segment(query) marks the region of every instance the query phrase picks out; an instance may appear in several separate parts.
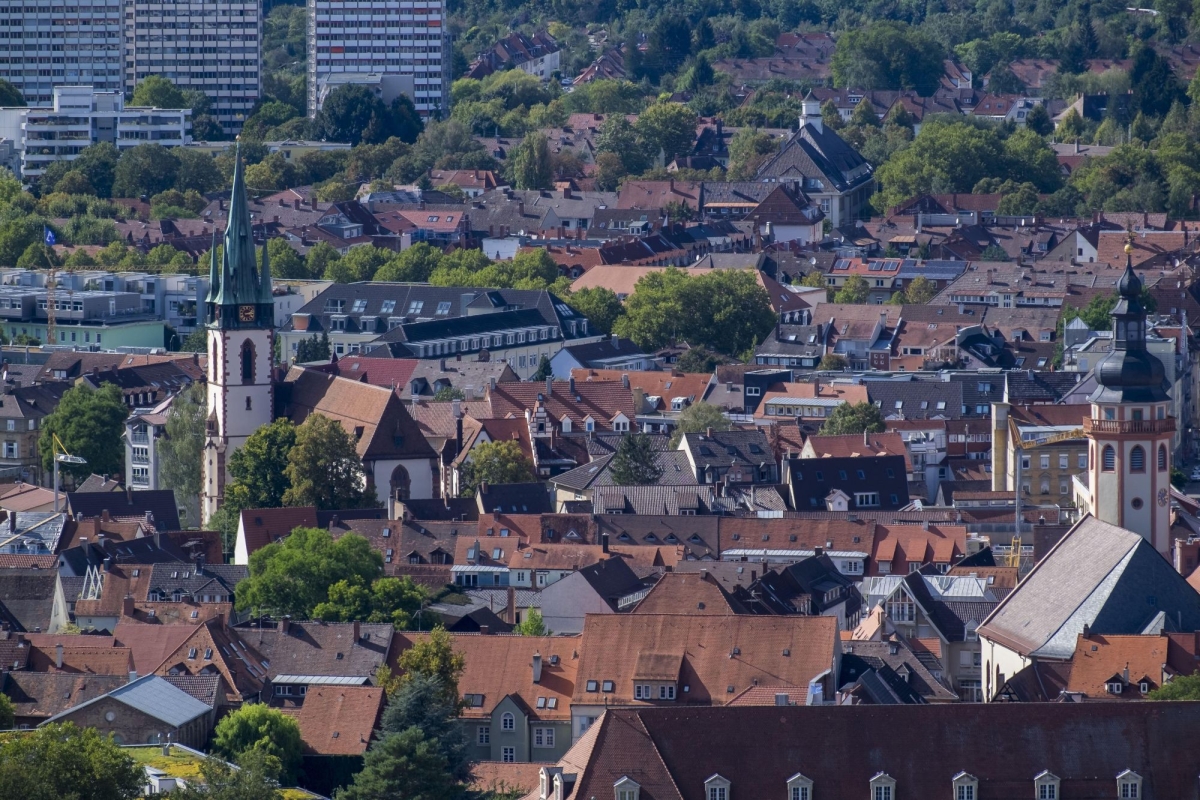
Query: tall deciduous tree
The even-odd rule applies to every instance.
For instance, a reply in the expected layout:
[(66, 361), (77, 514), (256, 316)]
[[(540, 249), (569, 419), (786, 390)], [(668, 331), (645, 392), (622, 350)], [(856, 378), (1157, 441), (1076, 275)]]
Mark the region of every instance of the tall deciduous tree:
[(717, 406), (703, 402), (698, 402), (690, 406), (679, 415), (676, 426), (673, 431), (668, 446), (673, 449), (677, 447), (685, 433), (696, 433), (705, 431), (710, 428), (716, 431), (724, 431), (732, 429), (732, 423)]
[(179, 167), (178, 159), (168, 149), (157, 143), (144, 143), (124, 151), (117, 162), (112, 190), (114, 196), (135, 198), (144, 195), (155, 195), (174, 187)]
[(536, 480), (533, 464), (515, 440), (504, 440), (479, 444), (470, 451), (470, 460), (465, 463), (460, 471), (459, 483), (462, 496), (473, 497), (476, 487), (483, 482), (497, 484), (530, 482)]
[(443, 698), (450, 702), (459, 702), (458, 681), (465, 667), (465, 658), (454, 651), (451, 637), (441, 625), (432, 630), (428, 636), (423, 638), (401, 654), (397, 663), (403, 674), (402, 679), (406, 681), (419, 676), (434, 677), (440, 682)]
[(944, 54), (940, 45), (920, 31), (902, 22), (884, 20), (845, 32), (838, 40), (831, 67), (836, 85), (843, 87), (851, 86), (869, 89), (903, 89), (914, 90), (922, 96), (931, 96), (936, 89), (943, 72), (942, 61)]
[(565, 299), (566, 303), (589, 320), (590, 328), (601, 334), (611, 333), (613, 326), (623, 310), (620, 300), (612, 290), (604, 287), (592, 287), (574, 292)]
[(553, 186), (553, 170), (548, 142), (544, 134), (539, 131), (530, 131), (524, 138), (511, 158), (509, 167), (513, 184), (520, 189), (547, 189)]
[(25, 107), (27, 104), (21, 92), (10, 82), (6, 80), (0, 79), (0, 107)]
[(665, 102), (652, 105), (639, 115), (635, 128), (653, 158), (662, 153), (665, 164), (679, 155), (685, 155), (690, 151), (696, 135), (697, 116), (691, 109), (678, 103)]
[(328, 590), (327, 600), (314, 607), (313, 616), (321, 620), (346, 622), (357, 621), (375, 623), (389, 623), (399, 630), (409, 629), (414, 613), (420, 610), (422, 604), (428, 597), (428, 592), (421, 586), (414, 583), (409, 576), (376, 578), (369, 586), (357, 579), (345, 579), (331, 585)]
[(612, 479), (616, 485), (653, 485), (662, 477), (663, 469), (657, 462), (657, 454), (652, 440), (647, 434), (636, 433), (625, 436), (621, 441), (611, 464)]
[(836, 407), (819, 430), (822, 435), (842, 435), (884, 432), (886, 426), (880, 409), (873, 404), (865, 401), (857, 404), (844, 403)]
[(206, 404), (206, 391), (203, 384), (194, 383), (175, 397), (167, 413), (164, 435), (157, 444), (160, 480), (164, 488), (171, 489), (189, 527), (199, 525), (199, 498), (202, 487), (203, 448), (207, 415)]
[(189, 108), (183, 92), (173, 84), (171, 80), (160, 75), (149, 75), (137, 84), (130, 102), (131, 106), (154, 107), (165, 109), (174, 109)]
[(87, 459), (84, 465), (60, 464), (60, 473), (76, 478), (81, 478), (93, 473), (108, 475), (124, 473), (124, 447), (122, 438), (128, 411), (119, 389), (114, 384), (107, 383), (97, 390), (83, 384), (67, 389), (55, 410), (43, 420), (38, 445), (43, 468), (49, 474), (53, 467), (54, 454), (59, 451), (52, 438), (55, 434), (70, 454)]
[(145, 772), (112, 739), (93, 728), (80, 728), (71, 723), (52, 724), (0, 740), (0, 797), (27, 800), (57, 800), (62, 797), (77, 800), (133, 800), (142, 794)]
[(236, 597), (239, 610), (256, 609), (279, 616), (287, 614), (304, 619), (311, 618), (316, 607), (329, 600), (329, 588), (341, 581), (368, 586), (383, 575), (383, 558), (363, 536), (347, 534), (334, 541), (328, 531), (315, 528), (297, 528), (281, 542), (273, 542), (250, 555), (250, 576), (239, 584)]
[(288, 418), (281, 417), (270, 424), (259, 428), (230, 456), (229, 469), (233, 482), (231, 490), (243, 504), (240, 508), (272, 508), (284, 505), (284, 494), (290, 487), (290, 481), (286, 474), (289, 454), (296, 443), (296, 429)]
[(279, 710), (260, 703), (244, 705), (221, 719), (214, 732), (214, 750), (225, 757), (237, 760), (252, 752), (260, 753), (277, 758), (281, 766), (280, 780), (289, 785), (295, 782), (302, 758), (302, 744), (299, 726), (295, 719)]
[(341, 425), (320, 414), (312, 414), (296, 430), (296, 441), (288, 456), (288, 464), (285, 473), (291, 485), (284, 493), (283, 500), (286, 505), (313, 505), (320, 509), (335, 509), (369, 507), (375, 503), (374, 493), (367, 484), (367, 477), (353, 440)]

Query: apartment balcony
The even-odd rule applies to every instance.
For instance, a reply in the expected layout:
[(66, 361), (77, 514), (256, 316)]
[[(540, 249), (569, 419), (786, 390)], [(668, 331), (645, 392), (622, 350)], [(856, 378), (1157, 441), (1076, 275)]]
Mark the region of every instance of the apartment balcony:
[(148, 433), (133, 432), (128, 435), (132, 444), (143, 444), (141, 445), (149, 444), (149, 437)]
[(149, 465), (150, 461), (149, 456), (143, 455), (133, 454), (131, 457), (131, 463), (141, 465)]
[(1176, 428), (1176, 420), (1172, 418), (1156, 420), (1103, 420), (1087, 418), (1083, 421), (1084, 434), (1111, 434), (1155, 435), (1175, 433)]

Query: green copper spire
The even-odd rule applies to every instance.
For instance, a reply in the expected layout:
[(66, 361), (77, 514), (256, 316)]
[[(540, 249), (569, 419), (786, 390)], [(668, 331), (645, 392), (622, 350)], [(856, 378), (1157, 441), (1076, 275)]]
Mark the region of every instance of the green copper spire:
[(209, 274), (210, 288), (206, 299), (206, 303), (214, 303), (219, 290), (220, 278), (217, 255), (218, 241), (216, 229), (214, 224), (214, 226), (210, 251), (210, 267)]
[(210, 260), (210, 289), (207, 300), (209, 324), (218, 327), (271, 327), (273, 322), (273, 302), (268, 259), (264, 248), (264, 258), (261, 273), (257, 263), (250, 210), (247, 200), (243, 164), (240, 160), (240, 143), (236, 152), (228, 222), (223, 239), (223, 252), (217, 264), (214, 232), (213, 256)]

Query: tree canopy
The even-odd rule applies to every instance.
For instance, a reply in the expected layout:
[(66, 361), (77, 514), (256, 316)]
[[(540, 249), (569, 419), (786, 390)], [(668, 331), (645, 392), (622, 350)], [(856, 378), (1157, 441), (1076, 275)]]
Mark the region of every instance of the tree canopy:
[(612, 480), (616, 485), (653, 485), (662, 477), (663, 469), (657, 462), (657, 451), (649, 434), (633, 433), (622, 438), (611, 464)]
[(141, 796), (144, 780), (143, 770), (110, 738), (94, 728), (80, 728), (69, 722), (49, 724), (0, 740), (0, 797), (27, 800), (59, 800), (64, 797), (76, 800), (133, 800)]
[(669, 447), (673, 449), (677, 447), (684, 433), (696, 433), (705, 431), (710, 428), (716, 431), (724, 431), (732, 429), (732, 422), (724, 414), (718, 406), (703, 402), (697, 402), (687, 407), (678, 417), (669, 442)]
[(462, 496), (471, 497), (480, 483), (500, 484), (530, 482), (536, 480), (534, 465), (515, 440), (505, 440), (480, 443), (471, 450), (469, 460), (460, 468), (459, 484)]
[(880, 409), (872, 403), (864, 401), (859, 403), (844, 403), (836, 406), (831, 414), (827, 417), (820, 430), (821, 435), (844, 435), (882, 432), (887, 428)]
[(213, 745), (215, 752), (238, 762), (251, 752), (257, 753), (277, 759), (280, 766), (279, 780), (291, 786), (296, 780), (303, 754), (300, 730), (295, 718), (259, 702), (241, 706), (221, 719), (214, 731)]
[(283, 502), (287, 505), (312, 505), (320, 509), (336, 509), (368, 507), (376, 504), (375, 493), (370, 485), (353, 439), (340, 424), (318, 413), (312, 413), (295, 431), (295, 442), (288, 454), (285, 475), (290, 484), (283, 494)]
[(129, 412), (118, 386), (107, 382), (96, 390), (85, 384), (79, 384), (67, 390), (53, 412), (43, 418), (38, 446), (43, 469), (49, 474), (53, 469), (55, 452), (62, 452), (52, 440), (55, 435), (68, 453), (86, 459), (86, 464), (60, 463), (60, 474), (80, 479), (92, 473), (105, 475), (124, 474), (124, 424)]

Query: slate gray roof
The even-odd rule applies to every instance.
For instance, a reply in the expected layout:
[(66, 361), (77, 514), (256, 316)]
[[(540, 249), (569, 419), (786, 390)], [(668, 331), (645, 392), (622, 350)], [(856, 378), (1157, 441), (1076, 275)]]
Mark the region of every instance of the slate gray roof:
[(689, 486), (597, 486), (593, 495), (593, 507), (598, 514), (669, 515), (679, 515), (684, 513), (701, 515), (718, 513), (723, 506), (712, 485)]
[[(609, 486), (616, 485), (612, 475), (612, 461), (616, 454), (601, 456), (588, 463), (549, 479), (551, 483), (562, 488), (582, 491), (598, 486)], [(696, 485), (686, 454), (677, 450), (666, 450), (656, 452), (656, 463), (663, 471), (662, 476), (656, 484), (660, 486), (675, 485), (679, 486)]]
[(856, 492), (877, 492), (879, 496), (879, 510), (898, 509), (908, 504), (910, 498), (903, 456), (877, 456), (873, 457), (840, 457), (785, 461), (785, 469), (791, 470), (790, 481), (793, 508), (797, 511), (826, 510), (826, 497), (836, 488), (849, 496), (849, 509), (856, 511)]
[(57, 572), (53, 570), (11, 569), (0, 571), (0, 618), (12, 625), (16, 630), (30, 632), (38, 630), (48, 633), (53, 609), (53, 600), (57, 583)]
[[(956, 701), (958, 696), (936, 679), (928, 668), (912, 650), (903, 643), (864, 641), (853, 641), (844, 644), (841, 666), (840, 682), (844, 684), (860, 678), (868, 670), (875, 671), (883, 681), (907, 702), (914, 702), (911, 698), (905, 699), (906, 690), (915, 694), (917, 698), (915, 702), (942, 701)], [(907, 669), (907, 679), (898, 686), (894, 679), (903, 675)]]
[(126, 492), (73, 492), (67, 494), (67, 509), (77, 519), (100, 517), (106, 510), (112, 517), (144, 517), (147, 512), (151, 513), (153, 525), (158, 531), (174, 531), (181, 530), (177, 504), (172, 490), (131, 490)]
[(1014, 370), (1005, 373), (1005, 400), (1010, 403), (1056, 403), (1079, 384), (1088, 375), (1078, 372), (1039, 372), (1032, 370)]
[(938, 417), (949, 419), (959, 419), (962, 415), (963, 390), (961, 384), (956, 382), (871, 380), (864, 381), (870, 401), (877, 405), (885, 418), (891, 416), (901, 416), (906, 419), (926, 419)]
[(260, 654), (271, 678), (281, 674), (294, 675), (370, 677), (381, 664), (385, 663), (390, 648), (393, 628), (390, 624), (360, 624), (360, 638), (355, 640), (351, 623), (288, 623), (286, 630), (279, 628), (253, 628), (238, 631), (240, 638)]
[(618, 601), (624, 596), (642, 588), (642, 581), (622, 558), (608, 558), (579, 570), (579, 574), (591, 587), (615, 612), (618, 608)]
[(1064, 660), (1072, 657), (1078, 636), (1086, 625), (1099, 634), (1140, 634), (1162, 613), (1167, 630), (1190, 631), (1200, 630), (1200, 596), (1145, 539), (1136, 533), (1105, 523), (1089, 515), (1075, 525), (980, 626), (979, 634), (1021, 654)]
[(564, 345), (563, 349), (568, 351), (578, 362), (586, 367), (602, 365), (606, 359), (645, 355), (643, 350), (627, 338), (620, 338), (614, 339), (610, 337), (604, 340), (584, 343), (576, 343)]
[(159, 676), (147, 675), (100, 696), (50, 717), (46, 722), (52, 722), (107, 697), (117, 700), (145, 714), (174, 727), (179, 727), (194, 719), (210, 712), (212, 708)]
[(823, 125), (819, 128), (810, 123), (802, 126), (781, 148), (779, 152), (760, 167), (756, 176), (760, 180), (783, 180), (803, 177), (824, 177), (834, 190), (844, 192), (873, 180), (870, 166), (860, 154), (834, 131)]
[(767, 356), (772, 355), (813, 358), (818, 360), (825, 354), (825, 326), (819, 323), (808, 325), (778, 325), (755, 350), (755, 356)]
[(690, 452), (698, 473), (709, 467), (727, 469), (732, 462), (742, 466), (758, 467), (764, 463), (769, 466), (776, 463), (773, 451), (764, 432), (760, 430), (732, 430), (728, 431), (713, 431), (712, 436), (702, 433), (684, 433), (681, 449), (685, 448)]

